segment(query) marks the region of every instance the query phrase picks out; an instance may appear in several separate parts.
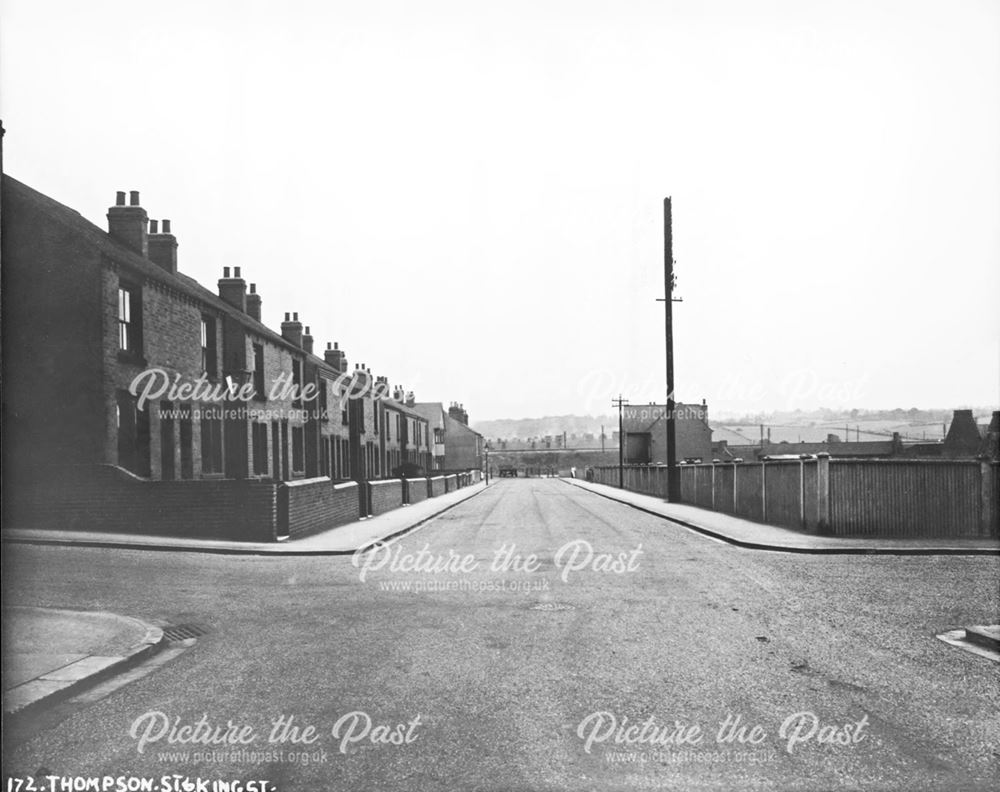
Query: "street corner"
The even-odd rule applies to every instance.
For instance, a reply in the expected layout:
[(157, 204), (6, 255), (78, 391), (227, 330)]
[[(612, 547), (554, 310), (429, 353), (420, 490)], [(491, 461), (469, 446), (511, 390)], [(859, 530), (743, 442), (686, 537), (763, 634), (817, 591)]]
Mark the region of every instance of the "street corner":
[(21, 715), (61, 700), (83, 688), (129, 668), (157, 651), (165, 641), (162, 629), (133, 617), (102, 611), (86, 611), (11, 605), (2, 611), (7, 637), (4, 658), (3, 693), (3, 712), (7, 716)]

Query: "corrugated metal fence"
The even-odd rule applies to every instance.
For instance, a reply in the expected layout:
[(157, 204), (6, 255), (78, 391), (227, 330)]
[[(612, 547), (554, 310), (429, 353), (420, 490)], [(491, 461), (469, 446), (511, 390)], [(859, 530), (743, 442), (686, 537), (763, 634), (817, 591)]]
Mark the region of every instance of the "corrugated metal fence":
[[(1000, 533), (1000, 474), (997, 462), (974, 460), (893, 460), (831, 459), (823, 455), (799, 460), (779, 460), (767, 462), (681, 465), (681, 500), (686, 503), (780, 526), (837, 535), (893, 537), (997, 538)], [(624, 489), (666, 497), (666, 466), (628, 466), (624, 468)], [(618, 467), (592, 468), (594, 481), (618, 487)]]

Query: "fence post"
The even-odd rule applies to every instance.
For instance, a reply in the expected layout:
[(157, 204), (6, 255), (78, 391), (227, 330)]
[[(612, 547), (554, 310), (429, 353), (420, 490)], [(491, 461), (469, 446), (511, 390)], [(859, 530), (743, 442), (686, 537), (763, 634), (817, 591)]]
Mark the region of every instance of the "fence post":
[(767, 519), (766, 479), (766, 470), (767, 462), (762, 460), (761, 465), (761, 492), (762, 522), (766, 523)]
[(804, 476), (804, 470), (805, 460), (800, 459), (800, 485), (799, 490), (800, 512), (800, 527), (804, 530), (807, 524), (805, 512), (805, 499)]
[(996, 503), (996, 495), (1000, 491), (1000, 487), (994, 485), (994, 463), (988, 459), (980, 460), (981, 480), (980, 490), (981, 494), (981, 517), (980, 532), (983, 537), (991, 537), (996, 529), (999, 504)]
[(733, 515), (739, 515), (738, 504), (737, 473), (738, 468), (740, 467), (740, 463), (736, 462), (733, 462)]
[(827, 535), (831, 533), (830, 516), (830, 454), (823, 452), (817, 455), (817, 533), (821, 535)]
[(711, 506), (712, 510), (716, 510), (716, 464), (713, 460), (711, 470)]

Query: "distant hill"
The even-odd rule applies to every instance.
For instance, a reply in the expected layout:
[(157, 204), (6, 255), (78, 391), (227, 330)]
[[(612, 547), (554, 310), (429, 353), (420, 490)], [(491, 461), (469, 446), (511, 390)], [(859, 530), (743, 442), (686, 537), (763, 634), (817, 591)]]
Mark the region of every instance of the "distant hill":
[[(760, 438), (760, 426), (771, 427), (771, 441), (824, 441), (827, 434), (837, 434), (843, 439), (875, 440), (890, 437), (897, 431), (906, 439), (941, 439), (952, 417), (953, 409), (937, 409), (899, 408), (888, 410), (857, 409), (841, 410), (785, 411), (744, 415), (733, 414), (714, 416), (709, 412), (709, 424), (719, 432), (719, 439), (729, 439), (732, 445), (741, 435), (756, 444)], [(501, 419), (473, 422), (472, 427), (487, 438), (526, 439), (561, 435), (564, 431), (568, 436), (589, 434), (599, 437), (603, 426), (607, 437), (617, 430), (618, 421), (616, 413), (593, 416), (564, 415), (535, 418)], [(983, 407), (972, 410), (979, 423), (988, 423), (993, 407)], [(728, 429), (737, 434), (727, 436), (722, 429)]]
[(616, 415), (590, 416), (563, 415), (532, 418), (485, 420), (472, 423), (472, 428), (487, 438), (516, 438), (525, 439), (560, 435), (564, 432), (568, 435), (577, 435), (592, 434), (599, 437), (603, 425), (606, 433), (610, 438), (612, 431), (617, 431), (618, 420)]

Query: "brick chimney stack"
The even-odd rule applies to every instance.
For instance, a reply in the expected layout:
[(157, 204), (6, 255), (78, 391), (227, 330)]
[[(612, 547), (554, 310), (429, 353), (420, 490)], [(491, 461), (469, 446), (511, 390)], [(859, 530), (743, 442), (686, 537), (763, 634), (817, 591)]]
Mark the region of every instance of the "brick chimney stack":
[(310, 327), (307, 326), (303, 335), (302, 336), (302, 348), (309, 354), (313, 354), (314, 344), (314, 339), (311, 333)]
[(246, 298), (247, 314), (257, 321), (262, 323), (262, 297), (256, 292), (256, 283), (250, 283), (249, 288), (249, 292)]
[(327, 364), (340, 373), (346, 373), (347, 369), (347, 365), (346, 354), (340, 349), (337, 342), (329, 343), (328, 341), (327, 348), (324, 352), (324, 358)]
[(281, 325), (281, 333), (282, 337), (293, 344), (298, 347), (302, 347), (302, 331), (303, 327), (299, 320), (297, 311), (290, 316), (286, 311), (285, 318)]
[(975, 457), (979, 452), (983, 441), (971, 409), (956, 409), (953, 413), (953, 419), (949, 428), (943, 444), (942, 456), (950, 458)]
[(448, 413), (451, 418), (465, 425), (468, 425), (468, 413), (464, 410), (464, 406), (456, 402), (452, 402), (449, 408)]
[(356, 369), (353, 376), (354, 388), (354, 393), (366, 393), (371, 396), (371, 391), (372, 379), (370, 370), (366, 368), (364, 363), (356, 364)]
[(234, 267), (230, 276), (230, 267), (223, 267), (223, 276), (218, 282), (218, 290), (220, 298), (242, 312), (247, 312), (247, 306), (246, 281), (241, 277), (241, 267)]
[(140, 206), (139, 191), (131, 191), (128, 207), (125, 205), (125, 191), (118, 191), (116, 195), (116, 205), (109, 208), (107, 215), (109, 231), (109, 235), (143, 257), (148, 257), (148, 217), (146, 211)]
[(177, 243), (176, 238), (171, 232), (171, 223), (170, 219), (163, 219), (162, 224), (162, 234), (159, 230), (159, 224), (157, 220), (150, 220), (149, 234), (147, 239), (149, 259), (171, 274), (177, 274)]

